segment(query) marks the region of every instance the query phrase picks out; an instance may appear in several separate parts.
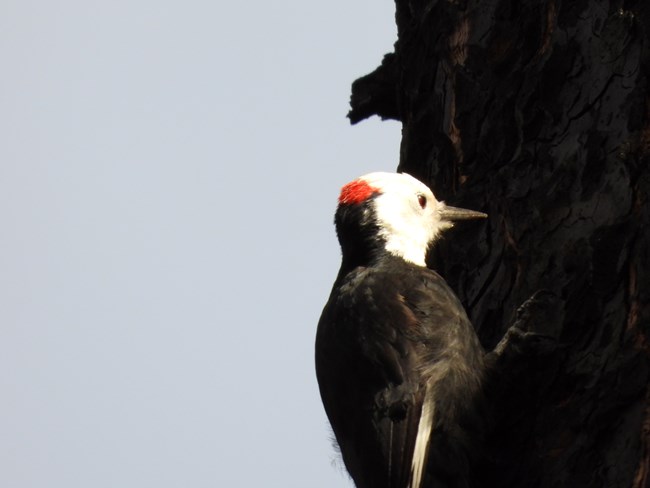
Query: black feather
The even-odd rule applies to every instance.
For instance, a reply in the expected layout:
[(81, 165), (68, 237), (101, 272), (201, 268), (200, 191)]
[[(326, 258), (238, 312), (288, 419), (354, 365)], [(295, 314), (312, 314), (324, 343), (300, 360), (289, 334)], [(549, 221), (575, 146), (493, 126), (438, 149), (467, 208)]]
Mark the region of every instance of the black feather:
[[(483, 352), (461, 304), (441, 277), (434, 272), (373, 248), (374, 257), (361, 266), (345, 260), (319, 323), (316, 342), (316, 368), (322, 398), (345, 463), (358, 488), (405, 488), (409, 486), (414, 449), (427, 386), (432, 386), (436, 429), (446, 436), (444, 442), (454, 442), (455, 436), (446, 434), (471, 403), (479, 387), (483, 361)], [(438, 442), (434, 433), (432, 443)]]

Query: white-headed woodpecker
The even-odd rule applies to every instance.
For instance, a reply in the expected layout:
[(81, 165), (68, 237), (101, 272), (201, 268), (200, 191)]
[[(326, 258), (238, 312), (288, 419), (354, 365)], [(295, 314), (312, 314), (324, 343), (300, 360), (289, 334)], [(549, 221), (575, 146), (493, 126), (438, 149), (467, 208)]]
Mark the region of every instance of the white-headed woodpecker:
[[(427, 473), (428, 456), (443, 456), (465, 410), (480, 389), (484, 354), (473, 328), (460, 302), (445, 281), (425, 264), (426, 253), (434, 241), (457, 220), (487, 217), (484, 213), (451, 207), (437, 201), (428, 187), (408, 174), (370, 173), (342, 187), (335, 219), (336, 228), (342, 251), (342, 265), (319, 322), (316, 341), (316, 370), (322, 399), (345, 465), (358, 488), (423, 488), (425, 479), (445, 475)], [(445, 472), (444, 461), (439, 470)]]

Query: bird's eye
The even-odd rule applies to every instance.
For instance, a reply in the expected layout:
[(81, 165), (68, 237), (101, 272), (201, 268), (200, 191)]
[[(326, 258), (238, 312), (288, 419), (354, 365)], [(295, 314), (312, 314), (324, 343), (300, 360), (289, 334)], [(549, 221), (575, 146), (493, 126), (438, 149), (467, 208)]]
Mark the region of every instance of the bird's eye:
[(423, 194), (419, 194), (417, 195), (419, 206), (423, 209), (425, 209), (427, 204), (427, 200), (425, 196)]

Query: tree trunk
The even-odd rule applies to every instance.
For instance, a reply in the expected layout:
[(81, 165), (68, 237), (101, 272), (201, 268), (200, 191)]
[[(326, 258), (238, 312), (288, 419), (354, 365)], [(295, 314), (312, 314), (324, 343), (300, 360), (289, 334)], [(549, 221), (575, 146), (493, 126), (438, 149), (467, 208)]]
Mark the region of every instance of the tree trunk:
[(486, 211), (491, 216), (485, 224), (462, 224), (438, 245), (430, 259), (463, 301), (485, 348), (492, 351), (514, 322), (521, 332), (494, 357), (494, 370), (489, 389), (491, 428), (485, 442), (484, 462), (473, 468), (476, 487), (650, 487), (650, 148), (650, 5), (647, 1), (545, 0), (396, 0), (397, 43), (378, 69), (353, 83), (350, 118), (355, 123), (374, 114), (404, 123), (399, 169), (429, 183), (437, 197), (457, 206)]

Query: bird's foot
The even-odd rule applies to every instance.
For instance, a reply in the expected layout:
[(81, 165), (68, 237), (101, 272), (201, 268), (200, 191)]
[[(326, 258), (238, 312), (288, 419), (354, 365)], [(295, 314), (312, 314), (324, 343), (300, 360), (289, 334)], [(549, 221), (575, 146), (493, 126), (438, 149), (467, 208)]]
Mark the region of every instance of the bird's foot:
[(557, 347), (563, 320), (563, 301), (551, 291), (545, 290), (539, 290), (528, 299), (517, 309), (514, 322), (490, 355), (496, 359), (515, 354), (517, 355), (534, 353), (539, 354), (552, 353)]

